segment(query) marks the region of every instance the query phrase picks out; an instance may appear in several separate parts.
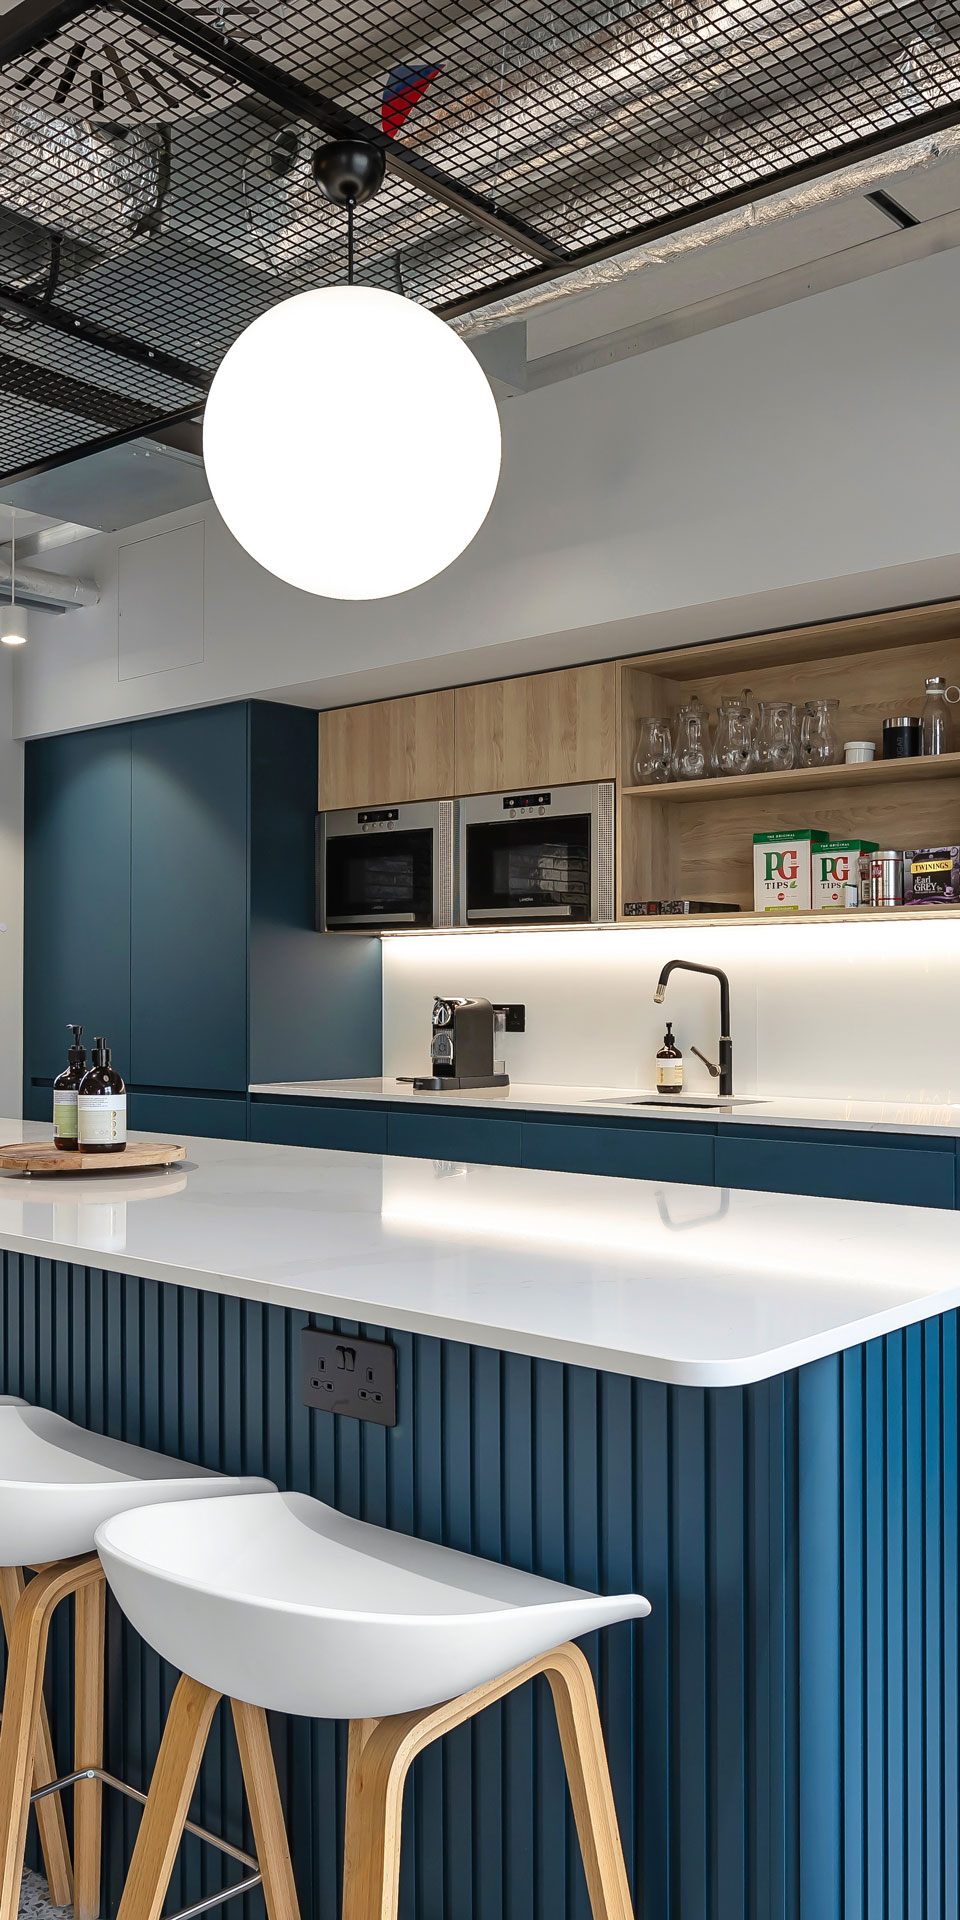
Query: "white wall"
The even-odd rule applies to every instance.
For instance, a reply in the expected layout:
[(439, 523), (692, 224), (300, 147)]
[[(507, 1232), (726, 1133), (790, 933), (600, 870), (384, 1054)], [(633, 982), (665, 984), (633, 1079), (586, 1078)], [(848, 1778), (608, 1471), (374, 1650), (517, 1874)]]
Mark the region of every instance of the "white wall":
[(22, 1083), (22, 896), (23, 892), (22, 791), (23, 748), (12, 734), (12, 699), (13, 659), (8, 650), (0, 648), (0, 1115), (17, 1116), (21, 1113)]
[(654, 1058), (669, 1017), (685, 1057), (686, 1090), (711, 1090), (706, 1070), (689, 1052), (694, 1043), (715, 1060), (719, 1001), (715, 982), (674, 974), (663, 1007), (654, 1006), (653, 991), (664, 960), (679, 957), (721, 966), (729, 973), (737, 1092), (886, 1101), (892, 1118), (905, 1118), (913, 1106), (933, 1110), (960, 1101), (960, 1029), (956, 1017), (956, 985), (960, 963), (960, 923), (912, 920), (905, 909), (903, 921), (687, 928), (681, 923), (631, 929), (399, 937), (383, 941), (384, 1075), (420, 1074), (427, 1069), (433, 995), (480, 994), (496, 1002), (524, 1002), (527, 1032), (505, 1038), (508, 1072), (518, 1082), (632, 1089), (653, 1086)]
[[(117, 639), (117, 547), (163, 528), (155, 525), (64, 549), (53, 559), (63, 571), (95, 572), (105, 590), (100, 607), (36, 621), (37, 637), (18, 666), (17, 732), (28, 735), (263, 692), (324, 704), (764, 625), (960, 592), (956, 502), (960, 491), (960, 394), (956, 318), (960, 305), (960, 251), (953, 251), (733, 324), (505, 403), (503, 480), (491, 516), (472, 547), (445, 575), (396, 600), (351, 605), (318, 600), (278, 584), (238, 549), (209, 505), (163, 523), (206, 522), (202, 658), (184, 663), (173, 631), (167, 669), (121, 677)], [(403, 480), (402, 461), (382, 471), (382, 512)], [(157, 591), (165, 590), (161, 542)]]

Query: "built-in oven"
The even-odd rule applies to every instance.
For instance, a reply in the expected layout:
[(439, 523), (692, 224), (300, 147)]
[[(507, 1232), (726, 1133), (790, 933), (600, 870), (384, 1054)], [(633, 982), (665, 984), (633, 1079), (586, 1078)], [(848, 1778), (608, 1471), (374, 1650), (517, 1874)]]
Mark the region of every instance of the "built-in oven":
[(614, 885), (615, 843), (613, 782), (602, 782), (470, 797), (459, 801), (459, 923), (467, 926), (544, 923), (561, 925), (612, 920), (615, 916)]
[(445, 800), (332, 811), (318, 816), (318, 925), (322, 931), (365, 931), (454, 925), (454, 801)]

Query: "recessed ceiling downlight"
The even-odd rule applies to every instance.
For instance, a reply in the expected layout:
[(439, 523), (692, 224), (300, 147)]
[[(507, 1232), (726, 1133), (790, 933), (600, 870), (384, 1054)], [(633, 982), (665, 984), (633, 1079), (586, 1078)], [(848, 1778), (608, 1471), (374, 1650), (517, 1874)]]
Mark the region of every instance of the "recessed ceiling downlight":
[(310, 593), (346, 600), (375, 599), (407, 591), (444, 570), (472, 540), (489, 511), (500, 473), (501, 439), (497, 406), (485, 374), (467, 345), (429, 310), (384, 289), (342, 284), (293, 296), (254, 321), (229, 349), (214, 378), (205, 409), (203, 443), (207, 477), (217, 509), (240, 544), (271, 573)]

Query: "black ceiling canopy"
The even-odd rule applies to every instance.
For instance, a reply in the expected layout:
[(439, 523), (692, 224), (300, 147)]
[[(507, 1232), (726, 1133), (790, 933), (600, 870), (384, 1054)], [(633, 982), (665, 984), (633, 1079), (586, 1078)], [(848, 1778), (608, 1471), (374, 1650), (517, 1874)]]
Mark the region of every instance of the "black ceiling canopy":
[(325, 137), (346, 134), (374, 139), (387, 152), (387, 183), (357, 218), (358, 278), (399, 290), (448, 316), (960, 119), (960, 0), (892, 5), (879, 0), (651, 0), (182, 0), (120, 0), (92, 7), (87, 0), (28, 1), (0, 19), (0, 479), (17, 477), (197, 412), (219, 359), (244, 325), (287, 294), (345, 278), (345, 218), (325, 201), (311, 175), (312, 154)]

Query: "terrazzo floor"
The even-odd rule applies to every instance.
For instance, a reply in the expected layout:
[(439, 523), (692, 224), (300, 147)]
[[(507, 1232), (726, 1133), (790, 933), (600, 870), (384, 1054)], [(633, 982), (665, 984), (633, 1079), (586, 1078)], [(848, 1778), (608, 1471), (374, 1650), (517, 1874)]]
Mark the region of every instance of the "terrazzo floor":
[(26, 1869), (22, 1881), (19, 1906), (19, 1920), (61, 1920), (61, 1916), (72, 1911), (68, 1908), (55, 1908), (50, 1905), (47, 1883), (41, 1876)]

